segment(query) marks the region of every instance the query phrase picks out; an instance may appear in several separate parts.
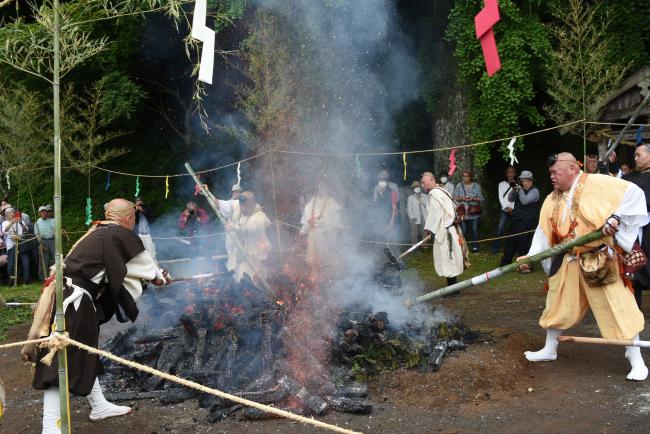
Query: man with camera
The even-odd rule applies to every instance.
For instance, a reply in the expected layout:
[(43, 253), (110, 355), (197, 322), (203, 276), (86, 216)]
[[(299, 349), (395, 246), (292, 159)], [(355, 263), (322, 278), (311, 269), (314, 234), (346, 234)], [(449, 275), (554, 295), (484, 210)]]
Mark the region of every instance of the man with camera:
[[(539, 204), (540, 194), (538, 189), (533, 186), (533, 173), (527, 170), (524, 170), (517, 181), (512, 183), (512, 187), (511, 191), (508, 195), (508, 200), (514, 204), (511, 213), (511, 223), (510, 234), (517, 234), (522, 232), (533, 231), (537, 225), (539, 213)], [(527, 254), (530, 247), (533, 233), (527, 233), (508, 238), (506, 242), (504, 254), (501, 263), (502, 266), (511, 263), (516, 252), (518, 256)], [(521, 270), (524, 273), (530, 273), (532, 269)]]
[(191, 201), (187, 203), (185, 208), (181, 214), (178, 221), (178, 225), (181, 230), (186, 236), (193, 237), (199, 235), (207, 225), (209, 221), (209, 217), (206, 211), (202, 208), (198, 208), (195, 202)]

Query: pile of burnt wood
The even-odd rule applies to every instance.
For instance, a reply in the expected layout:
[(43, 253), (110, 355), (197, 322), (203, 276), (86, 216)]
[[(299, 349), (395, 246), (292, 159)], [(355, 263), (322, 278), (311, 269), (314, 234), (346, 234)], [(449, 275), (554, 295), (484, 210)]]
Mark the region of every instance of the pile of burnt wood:
[[(467, 330), (456, 324), (403, 324), (398, 328), (391, 325), (385, 312), (373, 313), (370, 308), (356, 305), (344, 310), (337, 309), (338, 320), (334, 331), (319, 344), (329, 352), (328, 360), (322, 360), (317, 370), (330, 373), (313, 381), (312, 369), (306, 369), (300, 374), (292, 363), (288, 333), (299, 334), (302, 330), (291, 330), (289, 318), (297, 309), (294, 303), (258, 289), (248, 280), (236, 284), (228, 274), (202, 284), (178, 283), (149, 294), (137, 325), (118, 333), (102, 347), (109, 352), (241, 397), (301, 414), (322, 415), (331, 410), (363, 414), (372, 412), (372, 407), (366, 400), (368, 389), (366, 381), (380, 371), (402, 367), (416, 367), (432, 370), (438, 369), (445, 351), (465, 345), (457, 338)], [(175, 403), (194, 398), (209, 411), (208, 419), (215, 421), (230, 417), (249, 420), (271, 417), (263, 412), (195, 391), (147, 374), (104, 361), (106, 375), (100, 377), (108, 398), (117, 401), (158, 398), (161, 403)]]

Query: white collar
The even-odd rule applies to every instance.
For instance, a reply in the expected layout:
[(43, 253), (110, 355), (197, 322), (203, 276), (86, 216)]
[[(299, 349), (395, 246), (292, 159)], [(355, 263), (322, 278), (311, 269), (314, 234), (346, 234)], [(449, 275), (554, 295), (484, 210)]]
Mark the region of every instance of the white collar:
[(566, 198), (566, 203), (564, 208), (561, 222), (564, 223), (566, 219), (567, 214), (571, 208), (574, 195), (577, 188), (578, 183), (583, 172), (582, 169), (576, 177), (573, 182), (568, 194)]

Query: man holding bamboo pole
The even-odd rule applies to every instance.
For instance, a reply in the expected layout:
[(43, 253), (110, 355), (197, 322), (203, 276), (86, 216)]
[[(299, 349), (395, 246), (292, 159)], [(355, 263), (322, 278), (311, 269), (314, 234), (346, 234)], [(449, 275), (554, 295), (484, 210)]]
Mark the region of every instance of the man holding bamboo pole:
[[(547, 330), (546, 345), (539, 351), (528, 351), (524, 354), (528, 360), (535, 362), (557, 360), (558, 337), (567, 329), (579, 323), (590, 306), (603, 337), (615, 339), (637, 339), (644, 326), (644, 318), (637, 306), (633, 294), (622, 279), (618, 255), (631, 250), (640, 226), (647, 221), (644, 192), (634, 184), (604, 175), (583, 173), (573, 155), (569, 153), (560, 153), (549, 158), (548, 165), (554, 191), (544, 200), (539, 221), (528, 256), (536, 254), (568, 240), (577, 238), (602, 227), (603, 238), (546, 261), (542, 265), (549, 275), (546, 307), (538, 323)], [(645, 380), (649, 374), (638, 347), (628, 346), (625, 354), (632, 368), (627, 376), (628, 380)]]

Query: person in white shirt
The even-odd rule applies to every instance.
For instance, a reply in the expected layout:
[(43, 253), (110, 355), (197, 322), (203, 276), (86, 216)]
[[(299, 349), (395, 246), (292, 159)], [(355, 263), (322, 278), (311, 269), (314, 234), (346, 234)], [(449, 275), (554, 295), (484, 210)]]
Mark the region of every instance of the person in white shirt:
[(7, 270), (12, 279), (17, 279), (16, 266), (16, 244), (18, 244), (18, 254), (23, 277), (23, 284), (27, 284), (31, 283), (30, 270), (30, 259), (29, 252), (21, 251), (20, 244), (23, 234), (28, 232), (28, 228), (24, 223), (21, 216), (17, 216), (13, 208), (5, 208), (5, 221), (3, 221), (1, 227), (4, 238), (5, 245), (7, 249)]
[(440, 175), (440, 184), (453, 198), (455, 186), (452, 182), (449, 181), (448, 176), (446, 173), (444, 173)]
[[(497, 228), (496, 237), (501, 237), (506, 233), (507, 229), (511, 222), (511, 214), (514, 206), (514, 202), (509, 200), (509, 194), (516, 183), (517, 171), (513, 166), (509, 165), (505, 170), (506, 179), (498, 184), (498, 197), (501, 209)], [(501, 244), (500, 240), (493, 240), (491, 247), (492, 254), (497, 254), (500, 250)]]
[(413, 181), (411, 188), (412, 188), (413, 193), (407, 197), (407, 215), (410, 221), (411, 237), (411, 243), (414, 244), (424, 238), (424, 226), (426, 222), (427, 214), (427, 203), (428, 197), (422, 194), (422, 189), (419, 181)]

